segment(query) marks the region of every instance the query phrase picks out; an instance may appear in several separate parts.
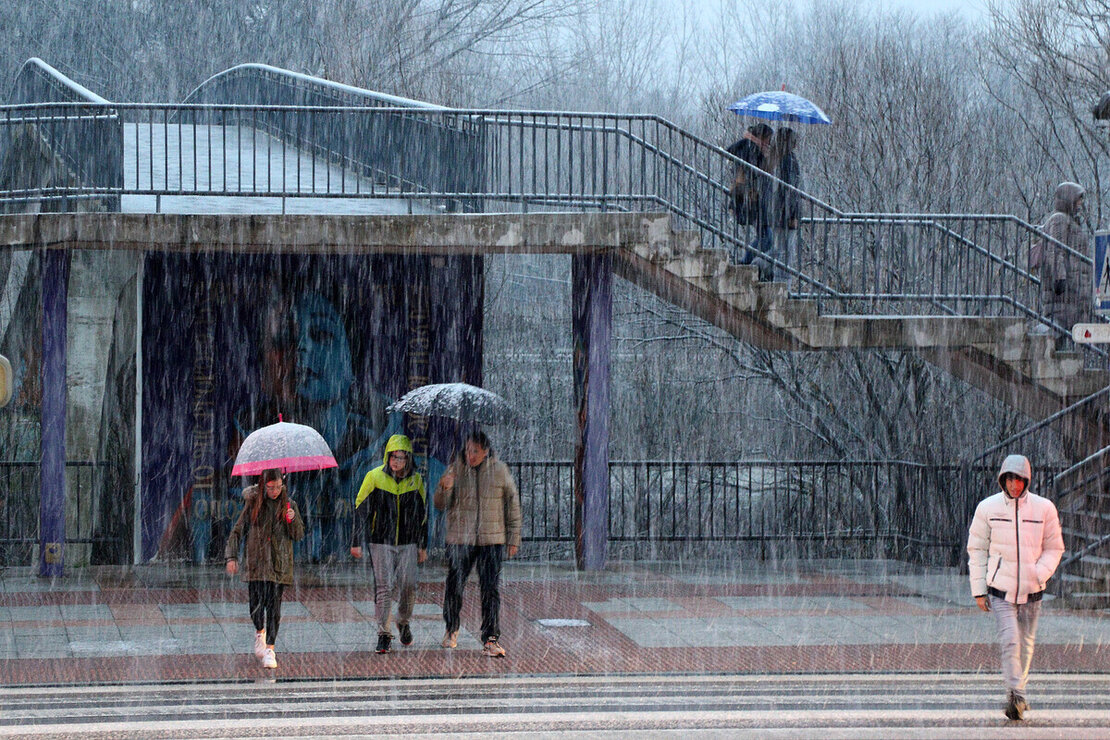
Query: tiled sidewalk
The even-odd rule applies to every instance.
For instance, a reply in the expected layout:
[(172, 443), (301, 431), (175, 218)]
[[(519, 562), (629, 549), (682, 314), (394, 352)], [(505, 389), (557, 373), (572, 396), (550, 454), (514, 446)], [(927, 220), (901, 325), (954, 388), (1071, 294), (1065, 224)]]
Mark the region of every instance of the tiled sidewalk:
[[(805, 562), (677, 565), (672, 563), (616, 565), (600, 573), (578, 573), (566, 566), (508, 562), (502, 584), (502, 640), (508, 651), (507, 660), (484, 658), (475, 631), (480, 620), (476, 580), (468, 584), (458, 649), (440, 649), (443, 567), (423, 568), (413, 624), (415, 643), (385, 656), (374, 654), (373, 598), (370, 572), (360, 565), (302, 569), (296, 587), (287, 590), (277, 647), (279, 669), (265, 672), (250, 652), (254, 632), (247, 615), (245, 586), (216, 568), (183, 565), (82, 569), (51, 584), (20, 568), (0, 572), (0, 685), (134, 681), (383, 676), (414, 677), (500, 674), (553, 674), (672, 673), (996, 670), (993, 621), (969, 603), (965, 578), (952, 570), (924, 570), (889, 561)], [(1048, 603), (1042, 615), (1035, 670), (1101, 672), (1110, 664), (1110, 614), (1055, 609)]]

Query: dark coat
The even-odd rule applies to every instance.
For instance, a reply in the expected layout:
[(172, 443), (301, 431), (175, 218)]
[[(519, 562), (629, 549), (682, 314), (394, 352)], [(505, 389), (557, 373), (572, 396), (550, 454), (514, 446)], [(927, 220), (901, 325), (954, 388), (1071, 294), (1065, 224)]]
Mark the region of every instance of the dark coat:
[[(243, 491), (245, 505), (230, 533), (225, 548), (225, 560), (238, 560), (241, 543), (245, 535), (246, 559), (239, 571), (244, 581), (269, 581), (285, 585), (293, 585), (293, 542), (304, 538), (304, 523), (296, 503), (288, 499), (295, 513), (293, 522), (286, 522), (280, 500), (269, 499), (255, 484)], [(249, 519), (253, 501), (256, 496), (264, 496), (257, 522), (252, 523)]]
[[(800, 213), (800, 199), (798, 193), (775, 182), (773, 200), (771, 210), (771, 223), (773, 227), (782, 229), (787, 228), (796, 228)], [(796, 157), (791, 153), (785, 156), (780, 160), (776, 169), (775, 176), (784, 183), (800, 190), (802, 189), (802, 178), (800, 166)]]
[[(767, 222), (769, 205), (765, 191), (769, 179), (742, 165), (737, 165), (734, 181), (730, 191), (731, 207), (739, 223), (763, 225)], [(728, 147), (726, 151), (742, 160), (758, 170), (762, 168), (765, 159), (761, 146), (751, 138), (746, 135)]]

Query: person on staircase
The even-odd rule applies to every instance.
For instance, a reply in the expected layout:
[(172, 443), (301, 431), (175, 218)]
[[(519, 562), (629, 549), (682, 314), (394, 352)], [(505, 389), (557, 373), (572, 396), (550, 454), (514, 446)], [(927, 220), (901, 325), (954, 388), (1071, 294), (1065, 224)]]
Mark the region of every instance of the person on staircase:
[(758, 123), (749, 127), (742, 137), (725, 149), (748, 165), (737, 164), (732, 185), (729, 191), (729, 205), (739, 225), (747, 227), (740, 235), (742, 242), (748, 244), (753, 249), (744, 249), (732, 256), (740, 264), (750, 264), (759, 256), (756, 251), (766, 253), (771, 250), (773, 237), (770, 219), (770, 201), (771, 195), (770, 178), (759, 174), (769, 166), (768, 154), (773, 131), (766, 123)]
[[(1075, 182), (1063, 182), (1056, 187), (1053, 210), (1040, 229), (1049, 239), (1043, 239), (1033, 266), (1041, 281), (1042, 308), (1047, 318), (1067, 332), (1087, 317), (1091, 293), (1091, 279), (1088, 265), (1078, 255), (1087, 256), (1089, 252), (1090, 235), (1084, 224), (1084, 188)], [(1067, 349), (1070, 345), (1070, 335), (1057, 334), (1056, 350)], [(1077, 253), (1073, 254), (1061, 247), (1060, 243)]]
[[(770, 146), (769, 162), (773, 173), (778, 181), (773, 183), (773, 192), (771, 203), (770, 221), (773, 231), (773, 241), (772, 256), (780, 262), (790, 266), (792, 259), (797, 259), (796, 248), (799, 222), (801, 214), (801, 199), (798, 190), (802, 190), (802, 173), (795, 151), (797, 139), (795, 131), (788, 127), (781, 127), (775, 133)], [(768, 263), (761, 267), (761, 275), (769, 275), (774, 281), (791, 283), (790, 276), (783, 267)]]

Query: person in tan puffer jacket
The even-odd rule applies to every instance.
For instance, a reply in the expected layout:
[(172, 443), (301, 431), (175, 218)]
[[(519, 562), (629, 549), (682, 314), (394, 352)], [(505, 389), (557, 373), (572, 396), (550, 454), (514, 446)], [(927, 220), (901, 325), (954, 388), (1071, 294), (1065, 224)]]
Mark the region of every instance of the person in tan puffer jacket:
[(481, 637), (485, 654), (492, 657), (502, 657), (506, 654), (499, 642), (499, 582), (503, 557), (515, 557), (521, 538), (521, 517), (518, 491), (507, 466), (494, 455), (488, 438), (483, 432), (474, 432), (467, 438), (462, 459), (456, 459), (442, 476), (434, 494), (434, 506), (446, 512), (446, 545), (448, 565), (443, 608), (446, 630), (442, 645), (446, 648), (456, 647), (463, 590), (471, 569), (477, 564), (480, 585), (482, 614)]
[(1056, 506), (1051, 501), (1030, 492), (1031, 466), (1028, 459), (1021, 455), (1008, 455), (1003, 462), (997, 477), (1001, 491), (978, 503), (970, 528), (967, 546), (971, 592), (981, 610), (994, 613), (1000, 643), (1002, 671), (1008, 694), (1005, 716), (1010, 719), (1021, 719), (1028, 706), (1025, 696), (1025, 689), (1033, 653), (1040, 606), (1046, 584), (1057, 568), (1065, 549)]

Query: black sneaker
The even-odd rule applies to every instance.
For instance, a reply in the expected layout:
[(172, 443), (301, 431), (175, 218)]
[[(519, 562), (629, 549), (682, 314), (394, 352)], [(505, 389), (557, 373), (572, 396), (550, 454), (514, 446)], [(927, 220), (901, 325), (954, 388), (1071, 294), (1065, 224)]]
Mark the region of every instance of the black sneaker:
[(378, 635), (378, 640), (376, 650), (377, 653), (382, 654), (391, 652), (391, 647), (392, 635), (383, 633)]
[(1006, 718), (1010, 720), (1022, 720), (1024, 712), (1028, 709), (1028, 705), (1025, 699), (1014, 692), (1010, 692), (1009, 695), (1007, 705), (1004, 711)]
[(413, 640), (413, 636), (408, 623), (399, 625), (400, 640), (401, 644), (407, 646), (412, 644)]

